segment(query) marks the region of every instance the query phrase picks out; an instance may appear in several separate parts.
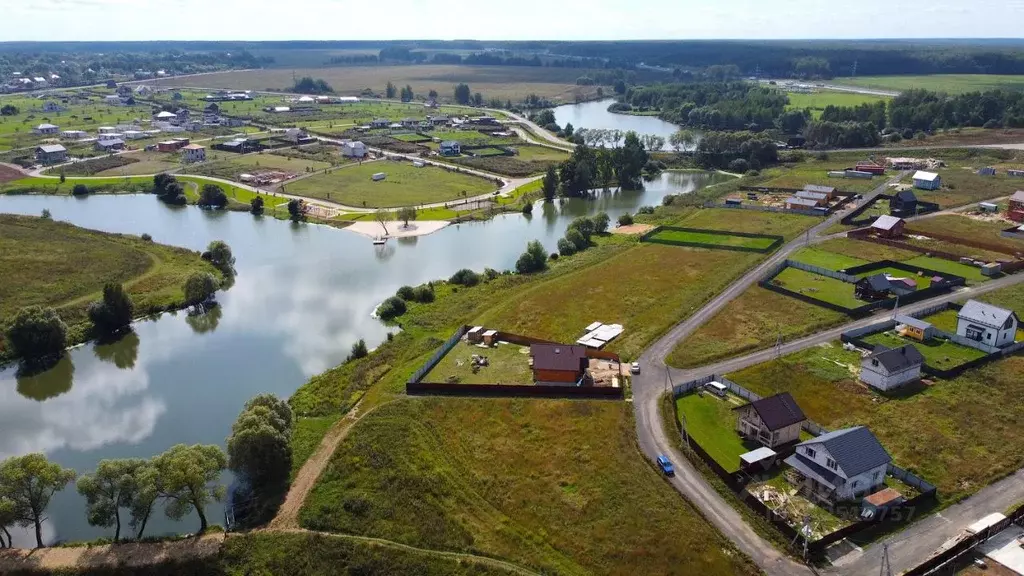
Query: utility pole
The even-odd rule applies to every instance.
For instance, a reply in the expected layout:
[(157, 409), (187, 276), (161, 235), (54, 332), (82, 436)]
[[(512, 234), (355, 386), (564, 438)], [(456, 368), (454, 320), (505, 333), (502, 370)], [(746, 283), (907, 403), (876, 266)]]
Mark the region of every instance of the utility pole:
[(781, 358), (782, 352), (782, 347), (783, 339), (781, 331), (777, 336), (777, 340), (775, 346), (775, 359)]
[(890, 561), (888, 555), (888, 543), (884, 543), (883, 546), (882, 565), (881, 563), (880, 569), (879, 576), (892, 576), (892, 569)]
[(854, 64), (853, 62), (851, 77), (856, 77), (856, 75), (858, 64), (858, 62), (855, 58)]

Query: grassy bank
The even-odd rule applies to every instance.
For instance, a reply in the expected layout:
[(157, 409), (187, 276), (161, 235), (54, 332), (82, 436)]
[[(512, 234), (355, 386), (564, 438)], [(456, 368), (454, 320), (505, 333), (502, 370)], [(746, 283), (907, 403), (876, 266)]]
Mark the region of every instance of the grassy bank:
[(0, 269), (5, 270), (5, 281), (0, 284), (0, 325), (6, 325), (18, 310), (29, 305), (53, 306), (69, 328), (69, 340), (73, 343), (82, 342), (88, 335), (87, 305), (100, 298), (103, 285), (108, 282), (121, 282), (135, 301), (136, 314), (140, 315), (183, 306), (182, 285), (188, 276), (197, 271), (211, 272), (219, 277), (220, 273), (194, 251), (153, 243), (134, 236), (103, 233), (36, 217), (0, 215)]
[(329, 468), (302, 510), (302, 523), (308, 527), (387, 538), (419, 547), (472, 552), (500, 557), (544, 571), (565, 574), (671, 573), (681, 568), (707, 574), (745, 574), (757, 572), (660, 478), (634, 447), (631, 406), (615, 402), (453, 399), (428, 398), (384, 405), (357, 426), (335, 454)]

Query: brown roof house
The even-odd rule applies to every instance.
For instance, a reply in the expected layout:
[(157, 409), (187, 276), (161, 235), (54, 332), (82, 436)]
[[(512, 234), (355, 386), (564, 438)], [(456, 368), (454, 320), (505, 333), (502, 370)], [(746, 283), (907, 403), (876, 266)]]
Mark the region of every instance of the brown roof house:
[(582, 346), (555, 344), (532, 344), (530, 348), (531, 364), (535, 383), (543, 385), (575, 385), (580, 383), (585, 379), (589, 361), (586, 354), (586, 349)]
[(773, 448), (799, 439), (801, 426), (807, 419), (789, 392), (784, 392), (735, 408), (737, 415), (737, 431), (745, 438), (756, 441), (768, 448)]

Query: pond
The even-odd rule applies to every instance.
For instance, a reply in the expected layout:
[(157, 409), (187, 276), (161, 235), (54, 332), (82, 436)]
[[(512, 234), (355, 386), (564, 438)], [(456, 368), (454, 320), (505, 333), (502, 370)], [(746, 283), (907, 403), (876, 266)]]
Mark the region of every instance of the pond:
[[(433, 234), (374, 247), (366, 237), (332, 227), (292, 223), (235, 212), (209, 212), (192, 207), (170, 208), (149, 195), (95, 196), (84, 199), (46, 196), (0, 196), (0, 212), (38, 215), (45, 207), (55, 219), (102, 231), (151, 235), (155, 241), (201, 250), (215, 238), (228, 242), (237, 258), (237, 282), (217, 297), (221, 305), (206, 315), (168, 314), (136, 324), (134, 334), (110, 345), (87, 344), (72, 349), (56, 367), (38, 376), (20, 378), (14, 365), (0, 370), (0, 458), (42, 451), (53, 460), (85, 474), (102, 458), (151, 457), (178, 443), (223, 443), (245, 400), (265, 391), (286, 397), (314, 375), (343, 361), (354, 342), (362, 337), (371, 348), (384, 340), (389, 328), (370, 317), (376, 305), (400, 287), (448, 277), (459, 269), (511, 268), (529, 240), (538, 239), (552, 252), (571, 219), (605, 210), (614, 219), (643, 205), (657, 205), (667, 193), (685, 193), (729, 178), (718, 174), (667, 171), (643, 190), (603, 193), (595, 199), (538, 203), (531, 218), (518, 214), (501, 215), (490, 221), (454, 225)], [(112, 535), (112, 531), (88, 526), (83, 501), (72, 487), (54, 496), (43, 533), (47, 541), (83, 540)], [(194, 531), (199, 524), (195, 514), (175, 523), (157, 509), (147, 528), (147, 535)], [(223, 522), (223, 508), (213, 505), (206, 511), (212, 522)], [(17, 545), (34, 545), (27, 532), (15, 535)]]
[(574, 128), (602, 129), (628, 131), (632, 130), (640, 135), (651, 134), (665, 138), (665, 144), (662, 150), (670, 150), (669, 137), (681, 128), (674, 124), (653, 116), (643, 116), (613, 113), (608, 111), (608, 107), (615, 102), (614, 98), (577, 104), (558, 106), (553, 109), (556, 123), (564, 127), (566, 123), (571, 123)]

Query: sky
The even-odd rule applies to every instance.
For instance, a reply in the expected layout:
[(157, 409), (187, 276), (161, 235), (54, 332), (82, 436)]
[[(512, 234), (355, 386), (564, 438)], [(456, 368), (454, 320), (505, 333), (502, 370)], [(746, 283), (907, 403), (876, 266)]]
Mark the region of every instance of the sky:
[(0, 41), (109, 40), (360, 40), (425, 39), (538, 40), (704, 39), (881, 38), (1020, 38), (1024, 19), (1024, 0), (747, 0), (515, 0), (511, 2), (418, 0), (300, 0), (292, 2), (265, 0), (0, 0)]

